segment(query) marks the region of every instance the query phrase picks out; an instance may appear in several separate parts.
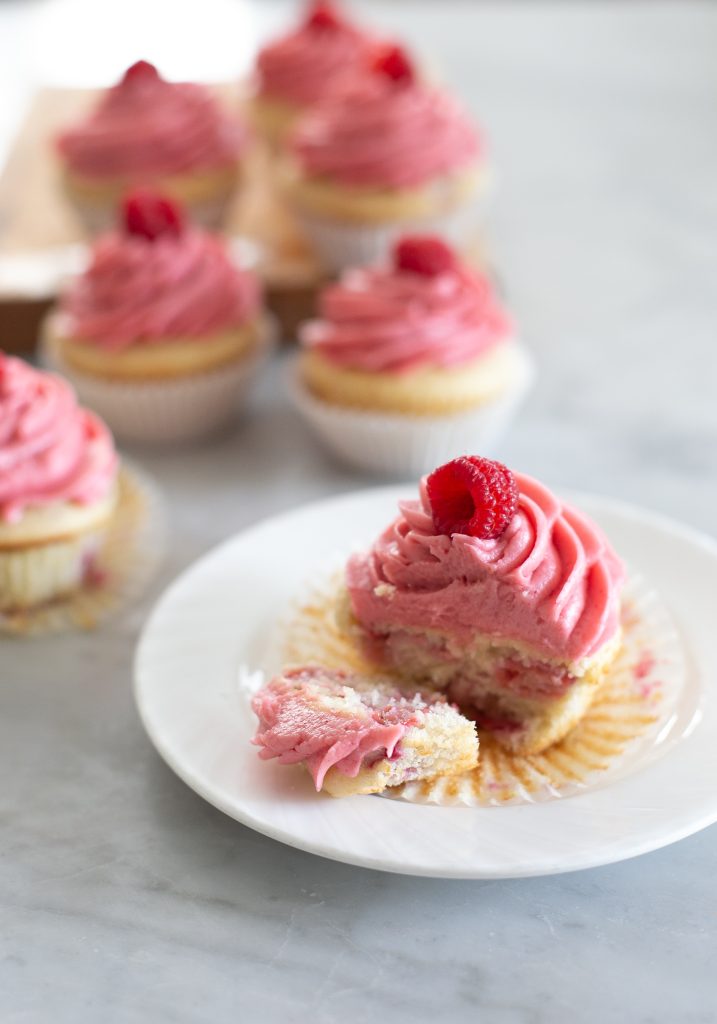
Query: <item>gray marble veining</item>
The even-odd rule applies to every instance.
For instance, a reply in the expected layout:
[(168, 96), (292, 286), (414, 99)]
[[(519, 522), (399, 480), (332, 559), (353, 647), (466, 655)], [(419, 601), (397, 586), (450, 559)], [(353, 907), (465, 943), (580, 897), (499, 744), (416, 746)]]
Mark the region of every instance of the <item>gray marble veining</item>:
[[(162, 573), (143, 602), (95, 634), (0, 643), (0, 1020), (5, 1024), (111, 1024), (252, 1021), (287, 1024), (427, 1020), (439, 1009), (444, 1021), (501, 1024), (626, 1021), (632, 1024), (710, 1024), (716, 1020), (717, 828), (635, 861), (563, 877), (492, 883), (444, 882), (377, 874), (314, 858), (253, 834), (202, 802), (164, 766), (144, 736), (133, 708), (130, 687), (133, 647), (147, 609), (173, 575), (222, 538), (267, 514), (368, 483), (331, 464), (287, 409), (277, 373), (265, 382), (253, 417), (229, 438), (187, 452), (141, 456), (169, 496), (173, 548)], [(624, 497), (715, 533), (717, 501), (717, 410), (715, 404), (715, 267), (717, 263), (717, 60), (717, 7), (704, 3), (416, 3), (365, 4), (368, 15), (397, 28), (435, 55), (486, 125), (502, 178), (490, 228), (493, 257), (541, 371), (539, 386), (501, 449), (505, 460), (550, 482)]]

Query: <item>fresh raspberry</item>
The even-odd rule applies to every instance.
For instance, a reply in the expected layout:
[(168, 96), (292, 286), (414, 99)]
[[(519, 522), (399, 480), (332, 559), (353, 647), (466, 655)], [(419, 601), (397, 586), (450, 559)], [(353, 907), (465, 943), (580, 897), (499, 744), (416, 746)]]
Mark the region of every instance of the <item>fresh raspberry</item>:
[(335, 5), (327, 0), (318, 0), (311, 7), (308, 13), (305, 24), (308, 29), (317, 30), (335, 30), (343, 27), (343, 20)]
[(438, 468), (427, 479), (427, 491), (435, 529), (442, 534), (465, 534), (485, 540), (497, 538), (506, 530), (518, 507), (518, 487), (513, 473), (501, 463), (476, 456), (466, 456), (457, 458)]
[(412, 272), (431, 277), (453, 270), (456, 266), (456, 256), (453, 250), (441, 239), (435, 236), (405, 236), (396, 244), (393, 254), (394, 265), (396, 269)]
[(387, 77), (395, 82), (403, 84), (411, 84), (415, 79), (415, 72), (412, 61), (403, 48), (398, 45), (389, 43), (382, 45), (375, 51), (371, 64), (372, 70)]
[(136, 189), (124, 199), (122, 211), (122, 221), (127, 232), (131, 235), (143, 237), (152, 241), (164, 235), (179, 236), (184, 228), (184, 219), (181, 209), (173, 200), (146, 189)]
[(129, 67), (125, 72), (123, 76), (122, 81), (126, 83), (131, 83), (150, 80), (155, 80), (159, 78), (158, 71), (154, 65), (141, 59)]

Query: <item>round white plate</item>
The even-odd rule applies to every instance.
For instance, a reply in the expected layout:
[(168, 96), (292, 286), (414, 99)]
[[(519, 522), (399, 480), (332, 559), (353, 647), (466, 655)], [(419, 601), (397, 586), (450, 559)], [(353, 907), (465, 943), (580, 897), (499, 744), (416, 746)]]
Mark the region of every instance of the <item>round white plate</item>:
[(407, 491), (391, 487), (362, 492), (310, 505), (267, 521), (228, 540), (186, 571), (164, 594), (146, 625), (136, 657), (136, 699), (143, 723), (161, 756), (188, 785), (219, 809), (265, 835), (312, 853), (365, 867), (418, 875), (463, 878), (516, 877), (564, 872), (614, 862), (665, 846), (717, 821), (717, 651), (714, 622), (717, 581), (717, 545), (707, 537), (641, 510), (603, 499), (578, 497), (579, 506), (599, 521), (632, 569), (645, 576), (671, 609), (686, 655), (682, 725), (627, 772), (570, 796), (546, 802), (485, 808), (441, 807), (373, 797), (332, 798), (315, 792), (306, 773), (260, 760), (249, 741), (256, 725), (239, 685), (239, 666), (263, 667), (279, 620), (316, 577), (317, 568), (372, 540), (395, 513), (397, 500)]

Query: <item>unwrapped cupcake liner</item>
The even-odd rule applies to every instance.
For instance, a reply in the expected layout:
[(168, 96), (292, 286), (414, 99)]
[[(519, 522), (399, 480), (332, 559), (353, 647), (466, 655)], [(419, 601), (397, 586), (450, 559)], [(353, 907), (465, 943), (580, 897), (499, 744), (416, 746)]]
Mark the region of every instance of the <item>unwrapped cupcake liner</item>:
[[(584, 717), (565, 738), (537, 756), (509, 753), (488, 734), (480, 731), (479, 765), (467, 773), (402, 784), (385, 792), (382, 797), (439, 805), (488, 806), (541, 802), (562, 798), (628, 774), (664, 751), (694, 715), (686, 695), (688, 671), (686, 655), (669, 611), (643, 578), (630, 575), (623, 594), (622, 647)], [(240, 688), (246, 691), (247, 701), (260, 684), (282, 667), (313, 663), (390, 680), (392, 674), (368, 661), (355, 635), (348, 632), (337, 613), (343, 586), (343, 574), (332, 569), (277, 622), (266, 651), (266, 662), (240, 673)]]
[(92, 540), (92, 551), (84, 550), (83, 555), (91, 554), (91, 571), (87, 573), (87, 562), (83, 567), (81, 586), (54, 600), (28, 609), (0, 612), (0, 634), (27, 636), (78, 629), (92, 629), (122, 610), (141, 595), (160, 565), (166, 545), (166, 527), (163, 503), (158, 488), (149, 476), (132, 464), (124, 461), (119, 471), (117, 504), (103, 532)]
[(416, 478), (457, 456), (467, 453), (490, 454), (531, 387), (535, 372), (532, 358), (523, 346), (516, 346), (519, 359), (515, 377), (502, 395), (472, 410), (440, 415), (425, 416), (376, 412), (333, 405), (313, 395), (301, 379), (297, 361), (290, 365), (288, 384), (293, 403), (324, 445), (341, 461), (359, 470), (395, 478)]
[(119, 441), (158, 444), (173, 444), (206, 438), (230, 424), (237, 416), (267, 360), (274, 343), (274, 325), (267, 321), (264, 330), (264, 337), (254, 351), (214, 370), (165, 380), (119, 381), (96, 377), (78, 371), (63, 359), (54, 346), (46, 340), (41, 353), (44, 364), (67, 378), (76, 390), (79, 401), (99, 414)]

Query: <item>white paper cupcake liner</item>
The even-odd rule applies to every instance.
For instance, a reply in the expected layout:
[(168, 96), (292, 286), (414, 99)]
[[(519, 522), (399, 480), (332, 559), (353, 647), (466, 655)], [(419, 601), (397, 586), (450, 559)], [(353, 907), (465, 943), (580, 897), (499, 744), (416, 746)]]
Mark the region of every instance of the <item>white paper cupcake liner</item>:
[[(460, 775), (406, 784), (386, 792), (385, 797), (443, 805), (487, 806), (555, 800), (630, 773), (658, 755), (689, 726), (695, 715), (685, 686), (688, 672), (686, 656), (669, 611), (641, 577), (631, 576), (625, 586), (622, 617), (623, 645), (589, 710), (568, 736), (539, 755), (515, 755), (500, 747), (488, 734), (480, 733), (479, 767)], [(266, 663), (240, 675), (240, 688), (245, 691), (247, 701), (262, 681), (278, 670), (275, 651), (279, 652), (282, 665), (318, 664), (386, 678), (391, 674), (367, 661), (355, 637), (343, 630), (336, 613), (344, 575), (331, 570), (276, 626), (267, 650)]]
[(148, 475), (127, 461), (123, 461), (118, 480), (119, 491), (117, 506), (107, 527), (93, 562), (91, 577), (77, 590), (52, 602), (28, 610), (0, 613), (0, 634), (27, 636), (77, 629), (95, 628), (138, 598), (156, 572), (164, 554), (166, 543), (166, 527), (163, 503), (158, 488)]
[(385, 224), (365, 225), (326, 220), (298, 209), (295, 213), (305, 235), (321, 262), (329, 271), (338, 272), (353, 267), (378, 263), (386, 261), (395, 242), (404, 235), (418, 233), (437, 234), (460, 248), (470, 241), (483, 219), (486, 203), (482, 196), (451, 211), (429, 218), (397, 221)]
[(125, 382), (103, 379), (79, 372), (58, 355), (55, 348), (45, 342), (40, 350), (43, 363), (68, 379), (76, 390), (80, 403), (97, 412), (107, 424), (117, 439), (126, 442), (158, 444), (173, 444), (202, 439), (224, 428), (235, 419), (265, 364), (274, 343), (274, 326), (267, 321), (265, 338), (253, 353), (212, 371), (174, 379)]
[(428, 417), (405, 414), (390, 414), (344, 408), (330, 404), (311, 394), (301, 380), (296, 361), (289, 366), (288, 387), (294, 405), (325, 446), (341, 461), (360, 470), (395, 478), (416, 478), (459, 455), (472, 452), (489, 455), (531, 387), (535, 373), (533, 359), (523, 345), (516, 345), (518, 357), (515, 376), (508, 389), (499, 397), (471, 411)]

